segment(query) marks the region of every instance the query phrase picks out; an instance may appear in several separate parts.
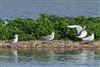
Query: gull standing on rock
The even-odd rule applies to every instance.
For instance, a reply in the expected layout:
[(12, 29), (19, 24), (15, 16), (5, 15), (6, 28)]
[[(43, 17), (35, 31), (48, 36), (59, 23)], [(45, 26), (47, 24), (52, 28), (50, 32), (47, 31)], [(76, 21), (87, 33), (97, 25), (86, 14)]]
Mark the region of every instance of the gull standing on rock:
[(55, 32), (51, 32), (53, 33), (50, 35), (45, 36), (43, 39), (48, 40), (53, 40), (54, 38)]
[(84, 28), (85, 30), (85, 26), (83, 27), (79, 25), (71, 25), (66, 27), (72, 28), (76, 28), (78, 35), (80, 35), (80, 33), (83, 29)]
[(12, 44), (13, 42), (13, 44), (18, 42), (18, 34), (16, 34), (15, 37), (11, 42)]
[(82, 29), (82, 31), (80, 31), (80, 36), (79, 34), (78, 38), (83, 38), (87, 36), (87, 31), (85, 29), (86, 26), (85, 25)]
[(81, 39), (84, 40), (82, 41), (89, 42), (94, 40), (94, 34), (93, 33), (89, 36)]

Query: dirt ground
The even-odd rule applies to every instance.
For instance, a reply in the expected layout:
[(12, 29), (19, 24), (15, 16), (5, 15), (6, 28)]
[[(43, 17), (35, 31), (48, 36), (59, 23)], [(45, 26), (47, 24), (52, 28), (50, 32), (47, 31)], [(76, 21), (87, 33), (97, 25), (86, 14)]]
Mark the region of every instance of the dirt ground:
[(16, 43), (15, 44), (4, 41), (0, 41), (0, 49), (29, 49), (44, 50), (100, 50), (100, 41), (96, 41), (88, 43), (84, 43), (79, 41), (78, 43), (78, 41), (74, 41), (60, 40), (45, 41), (41, 40), (43, 41), (39, 40), (34, 40), (32, 41), (20, 41)]

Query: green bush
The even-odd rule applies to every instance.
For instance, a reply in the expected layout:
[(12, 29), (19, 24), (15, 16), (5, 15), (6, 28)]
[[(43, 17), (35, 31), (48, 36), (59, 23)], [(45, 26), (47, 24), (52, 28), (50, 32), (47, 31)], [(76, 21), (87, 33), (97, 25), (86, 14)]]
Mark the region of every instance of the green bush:
[(0, 40), (8, 40), (13, 38), (15, 34), (19, 34), (19, 40), (29, 40), (40, 39), (44, 36), (50, 34), (54, 31), (56, 33), (55, 35), (55, 39), (65, 39), (78, 40), (76, 30), (74, 29), (67, 28), (68, 25), (75, 25), (73, 24), (77, 25), (76, 24), (83, 26), (86, 26), (87, 32), (88, 30), (88, 35), (92, 35), (90, 34), (93, 33), (95, 34), (95, 38), (96, 40), (100, 40), (100, 17), (87, 17), (83, 16), (77, 17), (61, 17), (54, 15), (50, 15), (43, 13), (45, 14), (41, 13), (43, 14), (40, 14), (40, 17), (36, 19), (24, 18), (17, 18), (13, 20), (9, 20), (8, 22), (9, 22), (6, 26), (2, 26), (2, 25), (4, 22), (4, 20), (0, 19)]

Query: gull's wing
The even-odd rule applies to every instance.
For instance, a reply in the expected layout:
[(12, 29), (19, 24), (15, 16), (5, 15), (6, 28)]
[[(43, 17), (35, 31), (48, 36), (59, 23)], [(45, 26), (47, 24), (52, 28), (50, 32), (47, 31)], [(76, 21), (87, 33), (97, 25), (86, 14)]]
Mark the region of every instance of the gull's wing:
[(48, 35), (43, 38), (43, 39), (48, 40), (51, 38), (51, 35)]
[(87, 31), (85, 30), (86, 31), (81, 31), (80, 36), (77, 37), (79, 38), (83, 38), (87, 36)]
[(15, 39), (15, 38), (9, 41), (12, 43), (14, 43)]
[(76, 28), (78, 35), (82, 29), (83, 28), (79, 25), (71, 25), (66, 27), (72, 28)]
[(82, 27), (79, 25), (69, 25), (71, 26), (66, 26), (70, 28)]

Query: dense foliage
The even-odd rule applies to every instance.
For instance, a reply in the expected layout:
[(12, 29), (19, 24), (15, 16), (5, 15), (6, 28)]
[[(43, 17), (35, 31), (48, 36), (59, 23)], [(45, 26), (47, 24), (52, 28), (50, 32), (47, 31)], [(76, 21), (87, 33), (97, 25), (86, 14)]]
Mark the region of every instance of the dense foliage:
[(19, 40), (29, 40), (40, 39), (44, 36), (50, 34), (54, 31), (56, 33), (55, 35), (55, 39), (65, 39), (78, 40), (76, 30), (74, 29), (70, 29), (66, 27), (69, 25), (75, 25), (73, 24), (77, 25), (76, 24), (83, 26), (86, 26), (87, 32), (88, 30), (88, 35), (92, 35), (90, 34), (93, 33), (95, 34), (95, 38), (96, 40), (100, 40), (100, 17), (87, 17), (83, 16), (77, 17), (60, 17), (53, 15), (44, 14), (40, 14), (39, 18), (35, 19), (25, 18), (18, 18), (13, 20), (9, 20), (7, 25), (3, 26), (2, 26), (4, 22), (4, 20), (0, 19), (0, 40), (8, 40), (13, 38), (15, 34), (19, 34)]

